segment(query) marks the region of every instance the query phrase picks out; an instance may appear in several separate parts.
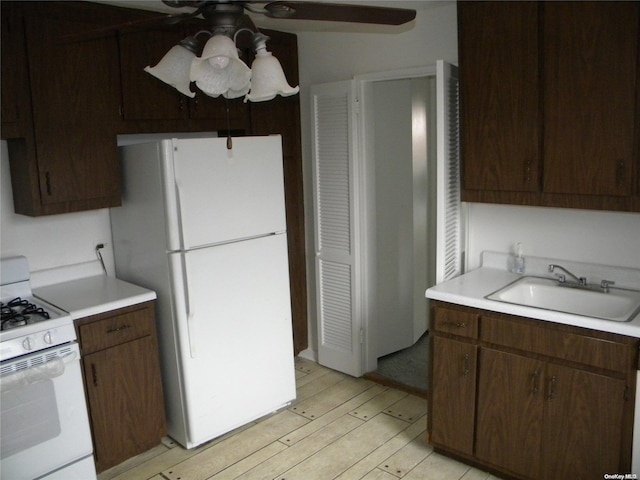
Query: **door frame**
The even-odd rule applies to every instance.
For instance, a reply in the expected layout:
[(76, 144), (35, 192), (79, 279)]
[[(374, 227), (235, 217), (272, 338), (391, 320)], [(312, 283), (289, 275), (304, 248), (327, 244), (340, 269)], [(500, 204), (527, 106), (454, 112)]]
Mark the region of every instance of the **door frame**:
[(370, 207), (375, 200), (375, 167), (372, 161), (370, 153), (373, 148), (371, 135), (367, 135), (367, 122), (371, 107), (371, 90), (374, 83), (380, 82), (431, 77), (436, 77), (438, 68), (434, 65), (358, 75), (354, 77), (356, 89), (357, 119), (356, 125), (358, 161), (362, 175), (359, 180), (360, 186), (359, 193), (360, 197), (358, 219), (361, 226), (361, 254), (365, 261), (360, 262), (360, 272), (362, 284), (361, 293), (361, 302), (363, 315), (362, 320), (361, 366), (359, 375), (377, 370), (377, 353), (374, 346), (377, 341), (373, 295), (375, 294), (370, 287), (375, 284), (375, 273), (370, 261), (375, 255), (375, 210)]

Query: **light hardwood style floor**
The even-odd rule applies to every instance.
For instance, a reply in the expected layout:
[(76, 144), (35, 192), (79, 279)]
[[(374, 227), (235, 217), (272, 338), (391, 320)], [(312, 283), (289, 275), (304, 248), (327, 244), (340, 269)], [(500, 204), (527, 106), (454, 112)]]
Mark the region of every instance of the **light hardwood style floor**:
[(497, 480), (494, 476), (438, 454), (426, 442), (426, 399), (363, 379), (357, 379), (328, 369), (303, 359), (296, 359), (297, 400), (288, 407), (192, 450), (186, 450), (170, 441), (100, 474), (98, 480), (189, 480), (248, 479), (271, 480), (321, 480), (338, 479), (395, 480), (399, 478), (410, 480)]

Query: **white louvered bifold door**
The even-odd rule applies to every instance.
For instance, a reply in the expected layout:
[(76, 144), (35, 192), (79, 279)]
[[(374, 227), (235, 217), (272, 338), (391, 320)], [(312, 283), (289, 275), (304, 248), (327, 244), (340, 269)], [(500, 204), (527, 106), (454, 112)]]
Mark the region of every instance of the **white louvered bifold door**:
[(317, 311), (318, 329), (318, 360), (321, 365), (355, 376), (360, 376), (361, 362), (360, 328), (357, 287), (357, 241), (356, 202), (357, 174), (354, 151), (356, 143), (355, 139), (353, 101), (354, 97), (354, 84), (350, 81), (312, 86), (311, 91), (313, 175), (314, 201)]
[(459, 136), (459, 95), (458, 68), (443, 61), (438, 61), (436, 66), (437, 76), (437, 166), (437, 226), (436, 259), (436, 284), (458, 276), (462, 273), (462, 231), (461, 208), (460, 159)]

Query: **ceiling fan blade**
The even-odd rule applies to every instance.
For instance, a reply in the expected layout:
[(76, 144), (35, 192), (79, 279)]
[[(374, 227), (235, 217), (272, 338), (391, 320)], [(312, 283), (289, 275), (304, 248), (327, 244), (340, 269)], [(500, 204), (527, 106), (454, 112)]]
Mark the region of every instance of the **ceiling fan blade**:
[(345, 4), (295, 1), (276, 1), (264, 5), (265, 15), (272, 18), (307, 20), (336, 21), (340, 22), (363, 23), (389, 25), (401, 25), (414, 19), (416, 15), (415, 10), (395, 8)]

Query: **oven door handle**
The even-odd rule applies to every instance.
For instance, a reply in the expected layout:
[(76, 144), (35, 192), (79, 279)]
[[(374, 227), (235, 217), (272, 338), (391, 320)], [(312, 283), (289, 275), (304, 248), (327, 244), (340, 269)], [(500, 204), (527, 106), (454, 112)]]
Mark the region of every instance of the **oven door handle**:
[(66, 365), (78, 359), (78, 355), (76, 351), (72, 351), (61, 356), (52, 359), (42, 364), (17, 371), (0, 377), (0, 391), (5, 392), (43, 381), (52, 379), (60, 376), (65, 373)]

